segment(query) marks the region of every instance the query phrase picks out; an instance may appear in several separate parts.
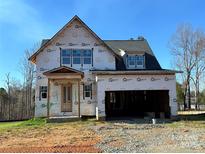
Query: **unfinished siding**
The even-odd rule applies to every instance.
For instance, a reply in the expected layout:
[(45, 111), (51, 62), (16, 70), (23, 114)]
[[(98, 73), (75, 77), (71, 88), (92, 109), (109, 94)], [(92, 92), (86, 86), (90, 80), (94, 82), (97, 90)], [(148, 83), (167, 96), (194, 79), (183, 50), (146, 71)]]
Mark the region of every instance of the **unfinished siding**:
[[(44, 72), (60, 66), (60, 49), (93, 49), (93, 65), (82, 65), (84, 66), (73, 64), (72, 67), (73, 68), (84, 72), (84, 77), (81, 83), (80, 89), (81, 111), (81, 115), (95, 115), (95, 109), (97, 101), (96, 93), (95, 88), (96, 90), (95, 77), (88, 71), (91, 69), (98, 69), (102, 70), (104, 69), (115, 70), (115, 58), (112, 53), (97, 40), (94, 36), (90, 34), (88, 30), (83, 27), (79, 21), (74, 20), (72, 24), (41, 52), (40, 52), (36, 58), (36, 67), (37, 71), (36, 74), (37, 78), (36, 85), (36, 95), (35, 93), (36, 99), (36, 105), (35, 116), (38, 117), (47, 116), (47, 99), (39, 100), (39, 86), (47, 86), (47, 78), (43, 74)], [(60, 105), (61, 101), (60, 99), (61, 95), (59, 86), (55, 86), (51, 81), (51, 85), (50, 100), (51, 101), (50, 114), (51, 116), (74, 115), (78, 115), (76, 99), (77, 91), (77, 84), (73, 85), (72, 103), (73, 111), (72, 113), (64, 113), (60, 111)], [(87, 84), (92, 83), (93, 89), (92, 95), (92, 99), (88, 98), (83, 99), (83, 83)], [(72, 65), (64, 65), (70, 67)]]
[[(78, 100), (80, 94), (80, 115), (96, 115), (100, 117), (105, 117), (105, 91), (148, 90), (165, 90), (169, 91), (169, 100), (167, 99), (167, 107), (169, 101), (169, 106), (171, 110), (171, 115), (174, 116), (177, 114), (176, 91), (176, 86), (175, 71), (172, 71), (171, 75), (156, 75), (154, 71), (159, 70), (166, 73), (166, 70), (161, 69), (160, 65), (149, 47), (148, 43), (144, 41), (144, 45), (141, 45), (142, 41), (137, 40), (127, 41), (126, 40), (114, 41), (119, 43), (116, 47), (116, 52), (113, 48), (112, 44), (107, 45), (83, 24), (79, 18), (75, 16), (63, 29), (63, 30), (59, 32), (48, 42), (41, 48), (42, 50), (33, 55), (31, 59), (36, 65), (37, 70), (36, 73), (36, 94), (35, 105), (36, 103), (35, 116), (38, 117), (47, 116), (47, 100), (50, 100), (50, 116), (76, 116), (79, 114), (78, 109), (79, 109)], [(63, 75), (58, 72), (58, 77), (61, 77), (61, 83), (64, 79), (72, 84), (72, 112), (61, 112), (61, 85), (52, 78), (50, 84), (50, 95), (49, 99), (39, 99), (39, 86), (47, 86), (48, 82), (48, 78), (42, 74), (55, 68), (60, 68), (61, 64), (61, 49), (88, 49), (93, 51), (92, 54), (93, 59), (92, 64), (71, 64), (65, 65), (68, 69), (71, 68), (81, 71), (81, 76), (74, 78), (76, 72), (74, 71), (70, 74)], [(139, 70), (131, 70), (133, 74), (126, 74), (126, 54), (120, 58), (118, 52), (119, 48), (124, 47), (123, 42), (127, 44), (125, 52), (134, 49), (132, 52), (137, 55), (142, 51), (138, 47), (144, 48), (143, 53), (145, 56), (145, 69), (147, 72), (143, 75), (137, 75)], [(88, 84), (92, 84), (92, 97), (84, 97), (84, 85)], [(106, 71), (116, 72), (111, 75), (96, 75), (95, 71), (101, 71), (99, 70)], [(120, 69), (126, 75), (118, 75)], [(147, 58), (148, 49), (151, 56), (151, 58)], [(80, 82), (80, 92), (78, 88), (78, 82)], [(68, 100), (64, 99), (65, 103)]]
[[(169, 104), (171, 111), (171, 115), (176, 117), (177, 113), (176, 90), (176, 82), (175, 75), (114, 75), (116, 76), (108, 75), (98, 75), (97, 88), (98, 97), (97, 101), (98, 103), (98, 109), (99, 117), (104, 117), (106, 116), (105, 111), (105, 91), (115, 91), (122, 90), (120, 91), (131, 90), (169, 90)], [(140, 81), (136, 79), (138, 79), (143, 79)], [(125, 78), (127, 79), (125, 82)], [(156, 79), (153, 81), (151, 80)], [(167, 81), (165, 80), (168, 79)]]

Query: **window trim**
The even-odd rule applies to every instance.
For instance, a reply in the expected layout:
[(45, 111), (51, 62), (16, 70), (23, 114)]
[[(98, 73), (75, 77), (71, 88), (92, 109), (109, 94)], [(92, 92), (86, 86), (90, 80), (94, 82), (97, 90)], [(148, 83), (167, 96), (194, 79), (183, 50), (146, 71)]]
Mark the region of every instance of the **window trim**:
[[(71, 65), (72, 63), (72, 53), (73, 53), (71, 49), (60, 49), (61, 51), (60, 55), (61, 57), (60, 56), (61, 61), (61, 65)], [(69, 58), (70, 59), (70, 63), (68, 64), (64, 64), (63, 62), (63, 58)], [(63, 51), (70, 51), (70, 56), (63, 56)]]
[[(86, 84), (82, 85), (85, 86), (83, 88), (83, 92), (84, 98), (88, 98), (92, 99), (92, 84)], [(87, 97), (86, 95), (86, 91), (87, 93), (88, 91), (90, 96)], [(89, 90), (86, 89), (86, 86), (89, 86)]]
[[(92, 50), (88, 49), (85, 49), (81, 51), (82, 63), (84, 65), (92, 65)], [(88, 51), (86, 50), (90, 51), (90, 56), (84, 56), (84, 51)], [(85, 58), (89, 58), (90, 59), (90, 63), (89, 64), (85, 64)]]
[[(128, 68), (136, 68), (136, 55), (128, 55), (127, 58), (127, 64)], [(133, 59), (134, 61), (134, 65), (130, 65), (130, 64), (129, 60), (130, 62), (129, 58), (135, 58)]]
[[(127, 68), (130, 69), (144, 69), (145, 67), (145, 55), (127, 55), (126, 60), (127, 64)], [(138, 59), (139, 57), (143, 57), (142, 62), (144, 64), (141, 65), (137, 65)], [(129, 57), (135, 58), (134, 59), (134, 65), (129, 65)]]
[[(75, 65), (81, 65), (82, 63), (82, 51), (80, 49), (74, 49), (72, 51), (72, 64)], [(77, 51), (79, 51), (80, 50), (80, 56), (78, 55), (79, 56), (74, 56), (74, 50)], [(74, 63), (74, 58), (79, 58), (80, 62), (81, 63)]]
[[(48, 86), (39, 86), (39, 101), (41, 101), (43, 99), (44, 100), (48, 98)], [(44, 93), (46, 93), (46, 98), (43, 98), (42, 95)], [(42, 88), (46, 88), (47, 89), (42, 89)], [(43, 90), (44, 90), (44, 91), (43, 92)]]
[[(136, 64), (136, 68), (143, 69), (145, 65), (145, 59), (144, 55), (136, 55), (135, 64)], [(142, 58), (142, 57), (144, 58), (140, 60), (142, 60), (142, 65), (137, 65), (137, 58)]]
[[(70, 65), (72, 68), (72, 65), (81, 65), (81, 66), (85, 65), (89, 65), (93, 66), (93, 48), (80, 49), (78, 48), (60, 48), (60, 63), (61, 67), (63, 65)], [(66, 58), (70, 56), (65, 57), (62, 53), (63, 51), (64, 50), (69, 50), (71, 51), (70, 62), (69, 64), (63, 64), (63, 59), (64, 57)], [(80, 50), (80, 56), (72, 56), (74, 55), (73, 52), (75, 50)], [(85, 51), (88, 50), (91, 52), (90, 55), (91, 56), (85, 56), (83, 55), (83, 51)], [(74, 62), (74, 58), (80, 58), (80, 63), (76, 64), (72, 63)], [(85, 64), (84, 61), (85, 58), (90, 58), (90, 62), (89, 64)]]

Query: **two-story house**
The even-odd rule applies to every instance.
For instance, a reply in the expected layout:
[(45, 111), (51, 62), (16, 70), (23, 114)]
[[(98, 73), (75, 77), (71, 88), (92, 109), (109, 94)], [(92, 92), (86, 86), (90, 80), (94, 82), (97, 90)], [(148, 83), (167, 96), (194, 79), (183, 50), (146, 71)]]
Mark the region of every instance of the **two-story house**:
[(176, 85), (175, 74), (178, 71), (162, 69), (155, 56), (146, 39), (140, 36), (138, 39), (124, 40), (103, 40), (96, 35), (78, 16), (74, 16), (71, 20), (50, 39), (43, 40), (40, 49), (28, 59), (36, 65), (36, 79), (35, 102), (35, 117), (44, 117), (91, 116), (103, 117), (124, 116), (139, 116), (166, 117), (175, 116), (177, 113), (176, 90)]

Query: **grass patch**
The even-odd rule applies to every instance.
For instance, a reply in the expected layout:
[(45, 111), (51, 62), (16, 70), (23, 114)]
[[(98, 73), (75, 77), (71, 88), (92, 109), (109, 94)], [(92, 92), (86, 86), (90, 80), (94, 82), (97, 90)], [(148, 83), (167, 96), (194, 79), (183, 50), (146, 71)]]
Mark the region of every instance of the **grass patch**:
[(34, 118), (26, 121), (22, 121), (24, 122), (20, 124), (20, 126), (24, 126), (22, 127), (27, 126), (42, 126), (46, 124), (46, 119), (42, 118)]
[(205, 128), (205, 121), (196, 121), (192, 120), (194, 121), (190, 120), (181, 120), (179, 121), (167, 124), (168, 127), (175, 128)]
[(46, 124), (46, 120), (42, 118), (36, 118), (32, 119), (23, 121), (9, 122), (0, 122), (0, 131), (12, 129), (16, 128), (20, 128), (33, 127), (40, 127), (45, 125)]
[(167, 125), (174, 128), (179, 127), (186, 127), (201, 128), (205, 128), (205, 114), (200, 114), (196, 115), (179, 115), (179, 121), (177, 121), (169, 124)]
[(22, 124), (23, 122), (24, 121), (20, 121), (16, 122), (1, 122), (0, 125), (0, 129), (4, 129), (9, 128), (16, 127)]

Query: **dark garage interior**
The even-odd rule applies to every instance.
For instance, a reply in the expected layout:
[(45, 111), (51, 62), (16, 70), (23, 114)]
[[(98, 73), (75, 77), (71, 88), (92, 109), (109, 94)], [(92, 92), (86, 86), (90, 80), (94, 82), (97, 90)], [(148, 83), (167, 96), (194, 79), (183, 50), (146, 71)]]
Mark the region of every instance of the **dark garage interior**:
[(169, 91), (167, 90), (136, 90), (134, 91), (106, 91), (105, 94), (105, 108), (106, 116), (107, 118), (114, 117), (126, 117), (124, 116), (131, 117), (129, 116), (142, 118), (144, 117), (161, 118), (170, 118), (169, 96)]

